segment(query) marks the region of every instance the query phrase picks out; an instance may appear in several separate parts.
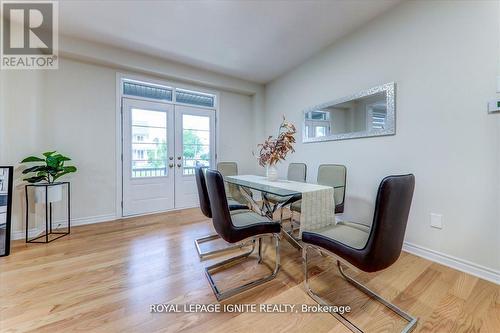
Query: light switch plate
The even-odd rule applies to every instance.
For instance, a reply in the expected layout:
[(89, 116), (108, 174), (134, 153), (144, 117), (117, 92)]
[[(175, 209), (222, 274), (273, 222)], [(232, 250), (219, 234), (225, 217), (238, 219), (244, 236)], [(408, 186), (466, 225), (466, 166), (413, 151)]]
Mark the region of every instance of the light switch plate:
[(438, 229), (442, 229), (443, 228), (442, 221), (442, 215), (440, 214), (431, 213), (430, 216), (430, 226)]

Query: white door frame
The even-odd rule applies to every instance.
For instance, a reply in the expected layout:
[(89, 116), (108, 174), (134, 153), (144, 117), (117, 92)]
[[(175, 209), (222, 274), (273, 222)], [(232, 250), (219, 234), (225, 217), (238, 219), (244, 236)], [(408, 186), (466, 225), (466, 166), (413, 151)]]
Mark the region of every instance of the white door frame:
[[(206, 108), (214, 110), (215, 114), (215, 136), (214, 149), (215, 153), (214, 160), (216, 165), (218, 157), (218, 143), (219, 133), (218, 118), (220, 103), (220, 92), (215, 90), (208, 89), (201, 86), (192, 85), (175, 81), (168, 81), (144, 75), (140, 75), (132, 73), (120, 72), (116, 72), (116, 107), (115, 122), (116, 126), (115, 147), (116, 154), (115, 158), (116, 166), (116, 199), (115, 214), (117, 219), (128, 218), (123, 216), (122, 201), (123, 203), (123, 173), (122, 166), (123, 150), (122, 133), (123, 129), (122, 118), (122, 106), (123, 88), (122, 81), (125, 79), (140, 81), (174, 88), (173, 102), (159, 102), (169, 104), (180, 105), (193, 106), (193, 105), (175, 102), (175, 88), (198, 91), (215, 95), (215, 104), (213, 108)], [(145, 101), (150, 99), (141, 99)], [(194, 107), (205, 108), (201, 106)], [(174, 208), (173, 210), (179, 210)]]

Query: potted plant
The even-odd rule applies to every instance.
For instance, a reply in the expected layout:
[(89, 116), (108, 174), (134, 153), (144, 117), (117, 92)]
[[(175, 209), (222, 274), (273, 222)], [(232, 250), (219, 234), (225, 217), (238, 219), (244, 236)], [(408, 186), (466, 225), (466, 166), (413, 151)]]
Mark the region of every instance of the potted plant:
[(286, 120), (285, 116), (283, 116), (283, 120), (279, 128), (277, 139), (270, 136), (263, 143), (258, 145), (260, 149), (259, 152), (258, 161), (260, 165), (267, 168), (267, 178), (271, 181), (275, 181), (278, 179), (278, 175), (276, 165), (280, 160), (285, 160), (288, 153), (295, 152), (293, 145), (296, 141), (294, 136), (296, 133), (296, 129), (294, 125)]
[[(29, 167), (21, 172), (29, 177), (22, 179), (32, 184), (40, 183), (49, 184), (58, 184), (54, 181), (67, 174), (78, 171), (75, 166), (65, 166), (65, 162), (71, 160), (71, 159), (55, 151), (50, 151), (42, 154), (44, 157), (30, 156), (22, 160), (21, 163), (42, 163)], [(62, 186), (51, 186), (47, 188), (47, 196), (48, 202), (54, 202), (62, 200)], [(43, 192), (43, 188), (36, 188), (35, 201), (38, 202), (45, 202), (45, 193)]]

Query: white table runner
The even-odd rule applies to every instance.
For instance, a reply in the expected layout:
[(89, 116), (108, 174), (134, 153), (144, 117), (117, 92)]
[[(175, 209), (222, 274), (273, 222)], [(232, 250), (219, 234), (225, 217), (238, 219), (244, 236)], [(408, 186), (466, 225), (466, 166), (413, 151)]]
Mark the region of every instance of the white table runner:
[(334, 188), (332, 187), (315, 184), (298, 182), (285, 180), (270, 181), (265, 177), (253, 175), (231, 176), (232, 178), (254, 183), (293, 191), (302, 193), (301, 208), (300, 236), (303, 231), (313, 230), (335, 224), (335, 213)]

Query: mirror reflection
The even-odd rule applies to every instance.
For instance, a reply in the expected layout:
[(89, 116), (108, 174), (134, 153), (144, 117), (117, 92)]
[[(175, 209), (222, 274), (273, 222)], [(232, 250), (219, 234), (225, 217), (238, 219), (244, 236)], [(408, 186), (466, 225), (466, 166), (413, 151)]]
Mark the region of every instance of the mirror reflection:
[(371, 89), (365, 93), (361, 93), (355, 96), (342, 99), (335, 102), (327, 103), (304, 112), (304, 121), (303, 132), (304, 142), (313, 141), (334, 140), (367, 136), (387, 135), (394, 134), (394, 118), (393, 85), (389, 84)]

